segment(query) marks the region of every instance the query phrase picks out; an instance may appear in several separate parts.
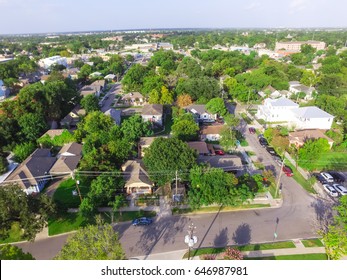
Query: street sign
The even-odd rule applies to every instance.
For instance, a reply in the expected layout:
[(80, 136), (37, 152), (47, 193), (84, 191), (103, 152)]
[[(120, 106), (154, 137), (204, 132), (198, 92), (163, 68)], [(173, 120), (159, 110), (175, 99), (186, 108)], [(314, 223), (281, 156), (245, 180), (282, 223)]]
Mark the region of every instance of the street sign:
[(275, 231), (274, 236), (275, 240), (277, 237), (277, 233)]

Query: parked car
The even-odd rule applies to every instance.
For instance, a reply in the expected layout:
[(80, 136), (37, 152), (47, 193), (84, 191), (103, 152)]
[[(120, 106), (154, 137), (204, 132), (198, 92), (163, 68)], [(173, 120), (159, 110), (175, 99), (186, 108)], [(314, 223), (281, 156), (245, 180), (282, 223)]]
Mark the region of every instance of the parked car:
[(282, 170), (286, 176), (290, 177), (293, 176), (293, 173), (290, 167), (286, 166), (283, 166)]
[(259, 142), (262, 147), (265, 147), (269, 145), (266, 139), (264, 138), (259, 138)]
[(338, 195), (338, 193), (335, 188), (331, 186), (328, 184), (323, 184), (323, 187), (326, 192), (331, 196), (333, 197), (337, 197)]
[(334, 181), (338, 183), (342, 183), (345, 182), (345, 179), (343, 175), (337, 172), (329, 172), (329, 174), (333, 177)]
[(333, 184), (333, 186), (339, 194), (340, 195), (342, 196), (347, 195), (347, 188), (344, 187), (344, 186), (337, 184)]
[(257, 139), (264, 138), (265, 139), (263, 134), (259, 134), (257, 137), (259, 138)]
[(278, 155), (274, 149), (275, 148), (270, 147), (266, 147), (267, 152), (274, 156), (278, 156)]
[(215, 154), (218, 155), (225, 155), (224, 151), (222, 150), (215, 150)]
[(279, 157), (275, 156), (274, 158), (275, 162), (279, 165), (277, 166), (282, 166), (283, 160)]
[(322, 172), (320, 173), (323, 178), (329, 183), (333, 183), (334, 182), (334, 178), (328, 173), (326, 172)]
[(144, 217), (140, 217), (142, 218), (135, 219), (132, 221), (132, 225), (136, 226), (141, 225), (148, 225), (152, 223), (154, 221), (150, 218)]
[(250, 134), (255, 134), (256, 132), (255, 128), (253, 127), (249, 127), (249, 130)]
[(319, 173), (315, 173), (314, 172), (313, 177), (314, 175), (317, 180), (318, 181), (322, 184), (324, 184), (328, 183), (326, 179), (320, 174)]

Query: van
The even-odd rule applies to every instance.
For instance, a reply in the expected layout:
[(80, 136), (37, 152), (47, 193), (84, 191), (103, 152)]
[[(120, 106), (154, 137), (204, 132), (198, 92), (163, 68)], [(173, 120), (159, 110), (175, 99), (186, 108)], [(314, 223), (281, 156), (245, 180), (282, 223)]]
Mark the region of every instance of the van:
[(321, 172), (323, 173), (320, 173), (323, 178), (329, 183), (330, 183), (334, 182), (334, 178), (328, 173), (326, 172)]
[(333, 184), (333, 186), (339, 194), (339, 195), (344, 196), (342, 195), (347, 195), (347, 190), (344, 186), (337, 184)]

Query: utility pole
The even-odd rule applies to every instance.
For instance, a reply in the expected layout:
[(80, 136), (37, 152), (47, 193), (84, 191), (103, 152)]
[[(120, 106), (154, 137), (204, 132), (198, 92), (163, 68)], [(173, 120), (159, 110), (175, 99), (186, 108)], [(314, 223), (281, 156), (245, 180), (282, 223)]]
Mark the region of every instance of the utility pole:
[(175, 173), (176, 187), (176, 196), (178, 192), (178, 172), (177, 169)]
[[(76, 186), (80, 199), (80, 200), (82, 204), (82, 198), (81, 193), (79, 187), (79, 180), (74, 181), (76, 182)], [(74, 180), (75, 178), (75, 169), (71, 174), (72, 179)]]
[(280, 181), (282, 174), (283, 170), (282, 172), (284, 165), (284, 155), (283, 153), (282, 162), (279, 175), (276, 186), (275, 198), (277, 197), (279, 189)]

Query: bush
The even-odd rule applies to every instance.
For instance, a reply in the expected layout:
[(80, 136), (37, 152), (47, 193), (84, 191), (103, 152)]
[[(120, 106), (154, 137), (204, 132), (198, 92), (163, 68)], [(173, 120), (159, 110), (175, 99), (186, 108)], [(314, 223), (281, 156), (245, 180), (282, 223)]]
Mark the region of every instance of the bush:
[(25, 143), (16, 145), (13, 151), (16, 160), (20, 162), (24, 161), (36, 148), (36, 146), (35, 144), (31, 142), (29, 142)]
[(5, 157), (1, 156), (0, 157), (0, 174), (5, 173), (7, 171), (8, 163), (7, 159)]
[(240, 250), (239, 250), (235, 248), (227, 247), (227, 248), (224, 254), (224, 259), (227, 260), (243, 260), (243, 256)]
[(208, 254), (204, 255), (203, 254), (200, 258), (200, 259), (205, 260), (216, 260), (216, 255)]

